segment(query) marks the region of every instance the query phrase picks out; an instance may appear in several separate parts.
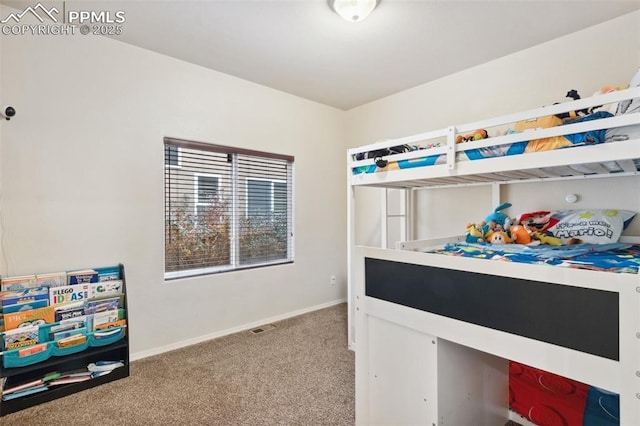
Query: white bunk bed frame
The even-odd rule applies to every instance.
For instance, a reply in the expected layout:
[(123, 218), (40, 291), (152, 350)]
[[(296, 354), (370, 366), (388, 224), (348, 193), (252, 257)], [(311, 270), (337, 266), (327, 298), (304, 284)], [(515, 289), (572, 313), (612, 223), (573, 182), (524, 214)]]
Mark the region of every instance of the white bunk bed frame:
[[(457, 151), (592, 130), (640, 124), (640, 114), (630, 114), (459, 144), (455, 143), (456, 135), (516, 122), (640, 97), (640, 87), (555, 105), (351, 149), (347, 152), (348, 182), (348, 259), (349, 347), (356, 352), (356, 424), (496, 425), (509, 419), (508, 398), (508, 360), (513, 360), (620, 394), (620, 425), (640, 426), (640, 275), (611, 273), (443, 256), (414, 251), (461, 238), (401, 242), (392, 250), (355, 245), (355, 186), (406, 189), (438, 188), (463, 185), (493, 185), (492, 205), (499, 205), (499, 184), (551, 181), (561, 179), (591, 179), (626, 176), (640, 177), (640, 139), (473, 161), (456, 162)], [(615, 360), (482, 326), (367, 296), (365, 258), (555, 284), (571, 288), (600, 290), (617, 294), (619, 303), (618, 325), (619, 359)], [(354, 161), (356, 154), (403, 144), (415, 144), (446, 136), (446, 146), (386, 156), (389, 161), (416, 158), (434, 154), (446, 154), (447, 164), (363, 174), (352, 174), (353, 167), (374, 164), (374, 159)], [(608, 167), (614, 161), (620, 169), (614, 173)], [(640, 237), (627, 237), (626, 241), (640, 243)], [(567, 165), (581, 165), (578, 172)]]

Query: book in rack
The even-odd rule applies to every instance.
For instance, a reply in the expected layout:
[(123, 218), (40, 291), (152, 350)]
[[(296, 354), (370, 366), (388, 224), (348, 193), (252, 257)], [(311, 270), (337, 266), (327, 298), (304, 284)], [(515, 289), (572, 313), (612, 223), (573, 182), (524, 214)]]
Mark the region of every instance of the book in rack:
[[(0, 346), (0, 383), (3, 394), (0, 403), (0, 417), (4, 415), (75, 392), (129, 376), (129, 358), (126, 286), (124, 274), (124, 265), (112, 266), (14, 277), (7, 281), (7, 290), (0, 292)], [(89, 371), (89, 365), (103, 365), (107, 371)]]

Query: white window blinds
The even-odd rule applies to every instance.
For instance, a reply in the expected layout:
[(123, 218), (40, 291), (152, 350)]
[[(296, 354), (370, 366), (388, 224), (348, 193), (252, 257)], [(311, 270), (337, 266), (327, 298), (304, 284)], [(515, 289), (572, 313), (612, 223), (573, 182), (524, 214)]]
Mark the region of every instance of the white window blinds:
[(169, 138), (165, 138), (165, 275), (166, 279), (284, 263), (293, 261), (293, 156), (288, 156)]

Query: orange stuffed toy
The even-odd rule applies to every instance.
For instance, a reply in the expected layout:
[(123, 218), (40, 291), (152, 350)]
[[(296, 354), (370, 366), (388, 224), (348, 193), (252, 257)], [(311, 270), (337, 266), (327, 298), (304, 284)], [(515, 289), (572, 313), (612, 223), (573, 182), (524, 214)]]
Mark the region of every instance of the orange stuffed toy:
[(509, 230), (510, 236), (514, 243), (519, 244), (530, 244), (532, 239), (531, 236), (531, 232), (525, 226), (521, 225), (513, 225)]

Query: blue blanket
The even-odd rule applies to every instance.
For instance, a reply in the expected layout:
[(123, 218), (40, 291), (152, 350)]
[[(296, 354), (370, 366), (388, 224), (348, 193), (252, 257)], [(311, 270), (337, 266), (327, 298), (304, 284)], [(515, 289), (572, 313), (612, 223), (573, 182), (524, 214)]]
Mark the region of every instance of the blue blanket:
[(532, 246), (513, 244), (496, 245), (488, 244), (456, 243), (447, 245), (443, 248), (428, 252), (448, 255), (533, 264), (539, 264), (622, 273), (633, 273), (637, 274), (640, 267), (640, 245), (634, 245), (621, 243), (607, 244), (583, 244), (564, 246), (550, 246), (546, 245)]

